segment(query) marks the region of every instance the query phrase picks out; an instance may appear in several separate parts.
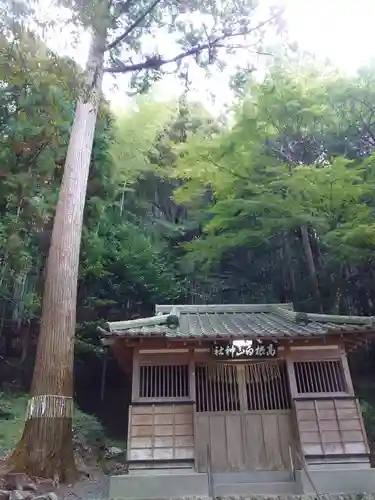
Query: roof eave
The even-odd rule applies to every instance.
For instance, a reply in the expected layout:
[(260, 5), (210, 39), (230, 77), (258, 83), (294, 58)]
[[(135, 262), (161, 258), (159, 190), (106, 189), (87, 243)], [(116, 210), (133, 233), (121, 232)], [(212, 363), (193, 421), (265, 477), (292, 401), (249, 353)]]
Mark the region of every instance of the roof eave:
[[(227, 334), (203, 335), (195, 336), (176, 333), (163, 332), (157, 331), (145, 333), (141, 331), (137, 332), (130, 332), (126, 330), (122, 331), (108, 331), (100, 329), (101, 333), (105, 338), (118, 339), (148, 339), (148, 338), (168, 340), (189, 340), (196, 341), (203, 340), (207, 341), (228, 340), (237, 339), (240, 337), (244, 339), (257, 337), (252, 333), (239, 335)], [(375, 327), (358, 325), (356, 328), (328, 328), (325, 332), (290, 334), (270, 334), (266, 336), (262, 335), (262, 339), (281, 339), (285, 340), (304, 339), (319, 339), (327, 336), (342, 335), (353, 335), (357, 334), (366, 335), (375, 335)]]

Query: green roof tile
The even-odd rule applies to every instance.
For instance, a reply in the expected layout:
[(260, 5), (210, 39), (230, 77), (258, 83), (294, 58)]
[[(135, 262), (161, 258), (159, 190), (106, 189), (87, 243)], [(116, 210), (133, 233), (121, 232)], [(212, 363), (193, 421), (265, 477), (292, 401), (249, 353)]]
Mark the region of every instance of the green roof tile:
[(164, 325), (153, 325), (154, 317), (147, 320), (148, 326), (136, 326), (130, 321), (108, 323), (108, 332), (101, 331), (106, 337), (148, 337), (187, 338), (199, 339), (210, 338), (271, 338), (288, 338), (321, 336), (333, 331), (366, 331), (375, 330), (375, 317), (325, 315), (294, 312), (291, 304), (236, 304), (234, 305), (156, 305), (156, 314), (178, 314), (179, 320), (179, 327), (173, 330)]

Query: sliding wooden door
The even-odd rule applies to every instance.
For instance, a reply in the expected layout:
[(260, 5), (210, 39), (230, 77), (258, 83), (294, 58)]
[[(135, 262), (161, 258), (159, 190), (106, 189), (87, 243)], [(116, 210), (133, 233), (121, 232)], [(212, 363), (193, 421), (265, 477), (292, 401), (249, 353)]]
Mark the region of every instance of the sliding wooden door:
[(219, 363), (196, 366), (196, 402), (195, 425), (195, 443), (198, 471), (207, 471), (208, 454), (213, 471), (278, 470), (291, 469), (289, 446), (293, 444), (292, 427), (292, 414), (286, 369), (284, 362), (272, 360), (268, 362), (256, 362), (249, 364)]

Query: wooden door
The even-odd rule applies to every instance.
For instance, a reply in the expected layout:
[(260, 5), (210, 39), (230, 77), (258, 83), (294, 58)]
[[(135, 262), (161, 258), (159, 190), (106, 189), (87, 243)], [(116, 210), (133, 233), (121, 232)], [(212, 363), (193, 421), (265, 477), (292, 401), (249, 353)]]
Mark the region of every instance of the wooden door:
[(278, 361), (244, 364), (221, 363), (210, 365), (200, 365), (196, 367), (196, 394), (197, 398), (195, 418), (195, 440), (197, 467), (199, 471), (206, 471), (209, 454), (213, 472), (261, 470), (282, 470), (291, 468), (289, 445), (293, 443), (292, 422), (292, 414), (285, 366)]

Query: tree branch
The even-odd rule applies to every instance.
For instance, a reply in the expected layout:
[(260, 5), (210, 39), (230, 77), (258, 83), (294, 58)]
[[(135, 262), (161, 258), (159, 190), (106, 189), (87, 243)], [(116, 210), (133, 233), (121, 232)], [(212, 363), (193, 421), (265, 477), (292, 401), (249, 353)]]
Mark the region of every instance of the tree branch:
[(170, 63), (177, 62), (186, 57), (196, 54), (202, 50), (209, 47), (209, 43), (204, 45), (195, 47), (183, 53), (181, 53), (170, 59), (165, 59), (160, 56), (154, 56), (146, 58), (143, 62), (131, 65), (122, 64), (117, 66), (113, 67), (104, 68), (104, 72), (115, 74), (127, 73), (130, 72), (150, 69), (155, 70), (160, 69), (161, 66), (165, 65)]
[[(205, 50), (215, 48), (223, 48), (228, 46), (225, 44), (221, 44), (222, 41), (241, 36), (245, 36), (269, 23), (279, 15), (279, 12), (261, 23), (251, 30), (238, 32), (239, 33), (225, 34), (221, 35), (212, 41), (197, 45), (184, 52), (182, 52), (171, 58), (164, 58), (160, 55), (151, 56), (147, 57), (143, 62), (129, 65), (125, 64), (118, 64), (117, 66), (104, 68), (104, 72), (115, 74), (122, 74), (136, 71), (147, 70), (158, 70), (164, 65), (172, 63), (176, 63), (188, 57), (196, 55)], [(130, 27), (119, 39), (124, 39), (134, 28)], [(107, 49), (112, 47), (110, 46), (116, 46), (116, 40), (107, 47)], [(162, 0), (155, 0), (155, 4)], [(143, 15), (147, 15), (148, 11)], [(142, 18), (138, 23), (141, 22)], [(134, 23), (135, 25), (138, 20)]]
[(118, 45), (121, 42), (147, 17), (161, 1), (162, 0), (154, 0), (152, 4), (135, 20), (133, 24), (126, 29), (123, 33), (116, 38), (110, 43), (107, 46), (105, 50), (107, 51), (112, 49)]
[[(122, 64), (112, 68), (104, 68), (104, 71), (112, 74), (121, 73), (126, 73), (130, 72), (150, 69), (153, 70), (158, 70), (164, 65), (181, 61), (183, 59), (193, 55), (196, 55), (204, 50), (214, 47), (225, 47), (225, 44), (220, 44), (217, 42), (229, 37), (224, 35), (219, 37), (214, 41), (196, 46), (169, 59), (162, 58), (161, 56), (150, 56), (144, 61), (140, 63), (130, 65)], [(238, 34), (229, 36), (238, 36), (243, 35), (243, 32)]]

